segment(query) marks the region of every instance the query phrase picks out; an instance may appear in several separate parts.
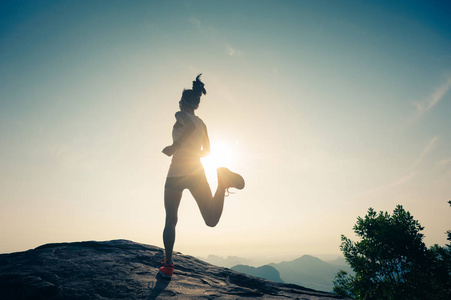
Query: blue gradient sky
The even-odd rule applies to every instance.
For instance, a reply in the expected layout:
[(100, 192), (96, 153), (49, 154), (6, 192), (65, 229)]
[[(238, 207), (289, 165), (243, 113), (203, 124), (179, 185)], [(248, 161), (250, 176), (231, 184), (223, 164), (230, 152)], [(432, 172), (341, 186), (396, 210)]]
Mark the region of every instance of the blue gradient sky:
[[(445, 231), (450, 229), (451, 209), (447, 203), (451, 198), (451, 6), (445, 1), (380, 1), (373, 3), (358, 1), (1, 1), (0, 10), (0, 253), (25, 250), (49, 242), (123, 238), (160, 246), (164, 219), (163, 186), (170, 160), (160, 152), (171, 140), (171, 130), (181, 93), (201, 71), (208, 92), (197, 113), (208, 125), (216, 164), (224, 164), (246, 176), (247, 188), (228, 198), (221, 223), (214, 229), (205, 227), (193, 199), (186, 192), (181, 205), (175, 250), (194, 255), (214, 254), (274, 258), (310, 254), (322, 256), (338, 254), (341, 233), (353, 238), (352, 227), (358, 216), (363, 216), (369, 207), (390, 212), (400, 203), (424, 226), (427, 245), (446, 243)], [(230, 158), (221, 161), (221, 152), (225, 150)]]

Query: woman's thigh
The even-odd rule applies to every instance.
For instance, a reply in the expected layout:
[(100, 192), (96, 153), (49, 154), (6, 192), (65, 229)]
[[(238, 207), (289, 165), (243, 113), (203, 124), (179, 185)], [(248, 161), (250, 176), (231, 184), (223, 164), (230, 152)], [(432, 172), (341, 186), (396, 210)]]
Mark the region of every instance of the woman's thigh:
[(206, 179), (207, 178), (202, 178), (194, 185), (189, 188), (189, 189), (199, 208), (203, 217), (205, 218), (209, 212), (211, 204), (212, 198), (212, 193), (209, 185)]

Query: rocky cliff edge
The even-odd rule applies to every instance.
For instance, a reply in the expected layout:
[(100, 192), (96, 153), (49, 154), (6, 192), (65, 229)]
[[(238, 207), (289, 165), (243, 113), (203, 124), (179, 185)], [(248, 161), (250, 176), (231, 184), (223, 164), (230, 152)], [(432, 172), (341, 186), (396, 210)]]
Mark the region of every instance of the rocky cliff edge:
[(209, 264), (193, 257), (175, 253), (174, 258), (176, 266), (173, 278), (167, 281), (157, 274), (164, 254), (163, 249), (148, 245), (140, 244), (125, 240), (114, 240), (101, 242), (94, 241), (52, 244), (47, 244), (28, 251), (0, 255), (0, 299), (144, 299), (301, 299), (341, 299), (333, 294), (312, 290), (298, 285), (278, 283), (254, 277)]

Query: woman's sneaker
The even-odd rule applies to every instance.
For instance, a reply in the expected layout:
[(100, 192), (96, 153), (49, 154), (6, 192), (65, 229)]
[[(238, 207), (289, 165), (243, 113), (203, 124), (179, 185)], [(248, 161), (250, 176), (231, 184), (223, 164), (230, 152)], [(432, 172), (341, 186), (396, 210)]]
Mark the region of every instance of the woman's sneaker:
[(245, 182), (242, 176), (236, 173), (232, 172), (228, 169), (224, 167), (222, 167), (217, 169), (218, 180), (218, 184), (224, 187), (227, 191), (229, 187), (230, 188), (243, 189), (245, 185)]
[(164, 263), (164, 266), (160, 267), (159, 272), (160, 275), (165, 278), (171, 278), (173, 274), (174, 269), (174, 265), (173, 263), (169, 265), (169, 264)]

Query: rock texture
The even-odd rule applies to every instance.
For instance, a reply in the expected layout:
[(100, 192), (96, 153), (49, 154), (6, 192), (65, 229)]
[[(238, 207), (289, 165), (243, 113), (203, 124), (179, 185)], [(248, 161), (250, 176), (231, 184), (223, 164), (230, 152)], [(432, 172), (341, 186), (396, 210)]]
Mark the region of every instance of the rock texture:
[(124, 240), (101, 242), (83, 242), (48, 244), (29, 251), (0, 255), (0, 299), (238, 299), (247, 298), (276, 299), (334, 299), (341, 298), (333, 294), (312, 290), (296, 285), (278, 283), (246, 275), (224, 268), (214, 266), (192, 257), (176, 253), (174, 259), (176, 266), (173, 278), (167, 281), (157, 274), (164, 251), (160, 248)]

